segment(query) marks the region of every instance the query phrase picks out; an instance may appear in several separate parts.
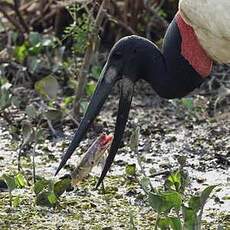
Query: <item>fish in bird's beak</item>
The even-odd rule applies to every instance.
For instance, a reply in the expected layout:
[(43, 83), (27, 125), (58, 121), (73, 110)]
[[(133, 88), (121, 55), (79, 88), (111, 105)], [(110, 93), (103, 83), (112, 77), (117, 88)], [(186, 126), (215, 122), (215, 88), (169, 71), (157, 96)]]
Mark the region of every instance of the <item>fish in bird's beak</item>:
[(79, 185), (82, 180), (88, 177), (89, 174), (94, 166), (97, 165), (105, 152), (111, 145), (113, 139), (113, 135), (107, 135), (103, 133), (97, 138), (89, 148), (81, 157), (76, 167), (72, 173), (71, 175), (72, 181), (72, 185), (74, 186)]
[(116, 121), (115, 131), (113, 141), (103, 170), (98, 182), (97, 188), (103, 180), (111, 165), (116, 154), (123, 136), (124, 131), (128, 117), (132, 99), (135, 80), (129, 77), (133, 74), (128, 74), (123, 70), (124, 66), (122, 61), (118, 61), (120, 57), (118, 52), (115, 56), (114, 53), (116, 52), (111, 52), (110, 56), (107, 62), (102, 71), (98, 84), (89, 104), (85, 114), (65, 154), (62, 159), (58, 168), (55, 174), (56, 175), (66, 163), (73, 153), (78, 146), (81, 141), (84, 137), (87, 131), (94, 120), (99, 113), (106, 99), (112, 90), (113, 86), (118, 80), (122, 80), (121, 86), (119, 106), (118, 113)]

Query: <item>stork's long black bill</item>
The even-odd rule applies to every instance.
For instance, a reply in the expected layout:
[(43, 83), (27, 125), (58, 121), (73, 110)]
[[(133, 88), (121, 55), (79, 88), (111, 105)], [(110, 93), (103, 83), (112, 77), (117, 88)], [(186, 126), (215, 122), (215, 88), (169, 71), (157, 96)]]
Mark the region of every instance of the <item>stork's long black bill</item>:
[(128, 117), (132, 99), (134, 86), (134, 82), (127, 78), (124, 78), (122, 84), (120, 96), (119, 107), (116, 123), (114, 137), (109, 153), (108, 158), (107, 156), (106, 162), (100, 177), (96, 186), (97, 189), (99, 186), (102, 182), (107, 173), (110, 168), (118, 149), (122, 139)]
[(62, 159), (58, 168), (55, 174), (56, 176), (58, 173), (66, 163), (69, 158), (70, 158), (74, 151), (78, 146), (81, 141), (85, 135), (88, 129), (96, 117), (99, 113), (105, 101), (112, 89), (115, 83), (118, 79), (118, 77), (116, 69), (112, 67), (107, 67), (107, 65), (106, 64), (102, 71), (100, 79), (98, 83), (95, 91), (88, 106), (87, 110), (70, 144), (65, 154)]

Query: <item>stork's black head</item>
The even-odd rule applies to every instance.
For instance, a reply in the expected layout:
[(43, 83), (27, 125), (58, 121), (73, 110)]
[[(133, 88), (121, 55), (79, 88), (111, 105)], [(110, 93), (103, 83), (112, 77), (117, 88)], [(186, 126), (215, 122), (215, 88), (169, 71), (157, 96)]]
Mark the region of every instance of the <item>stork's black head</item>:
[[(141, 78), (147, 78), (149, 68), (154, 64), (153, 56), (157, 61), (158, 52), (155, 52), (158, 49), (153, 43), (146, 39), (138, 36), (132, 35), (133, 36), (128, 36), (121, 39), (114, 45), (110, 52), (106, 65), (107, 68), (111, 68), (116, 71), (117, 80), (124, 79), (122, 78), (127, 78), (134, 82)], [(154, 53), (157, 55), (152, 54)]]
[(115, 132), (114, 137), (106, 163), (98, 183), (98, 186), (102, 181), (110, 167), (117, 151), (123, 135), (129, 112), (133, 93), (134, 85), (137, 80), (141, 78), (144, 78), (149, 67), (149, 64), (152, 60), (150, 54), (152, 50), (157, 48), (151, 42), (146, 39), (136, 36), (128, 36), (120, 40), (115, 44), (110, 53), (107, 61), (103, 69), (95, 91), (92, 97), (86, 112), (74, 137), (57, 170), (56, 175), (63, 166), (70, 157), (86, 133), (91, 124), (100, 111), (113, 86), (118, 80), (122, 80), (118, 113), (116, 121)]

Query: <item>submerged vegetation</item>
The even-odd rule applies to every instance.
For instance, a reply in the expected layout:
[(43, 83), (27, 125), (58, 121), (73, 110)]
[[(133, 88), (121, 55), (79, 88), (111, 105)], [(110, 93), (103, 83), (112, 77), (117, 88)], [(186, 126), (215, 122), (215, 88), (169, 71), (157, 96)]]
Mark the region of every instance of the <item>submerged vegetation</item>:
[[(178, 1), (160, 1), (156, 0), (140, 1), (125, 0), (113, 1), (63, 1), (47, 0), (41, 1), (28, 0), (1, 1), (0, 8), (0, 151), (0, 229), (133, 229), (190, 230), (209, 229), (228, 230), (230, 225), (229, 173), (229, 133), (230, 129), (229, 116), (230, 74), (228, 65), (216, 65), (208, 82), (203, 85), (198, 96), (190, 96), (186, 98), (166, 101), (159, 98), (143, 83), (138, 86), (133, 109), (126, 133), (110, 175), (106, 178), (103, 187), (95, 190), (101, 167), (95, 167), (91, 174), (78, 187), (72, 188), (70, 174), (80, 157), (87, 149), (91, 142), (104, 131), (109, 132), (113, 131), (116, 100), (112, 97), (94, 124), (89, 134), (68, 164), (60, 178), (53, 176), (58, 163), (67, 145), (67, 141), (79, 124), (81, 116), (85, 111), (90, 97), (93, 93), (108, 52), (116, 40), (125, 35), (134, 34), (145, 36), (161, 45), (164, 32), (176, 11)], [(117, 96), (117, 87), (111, 94)]]

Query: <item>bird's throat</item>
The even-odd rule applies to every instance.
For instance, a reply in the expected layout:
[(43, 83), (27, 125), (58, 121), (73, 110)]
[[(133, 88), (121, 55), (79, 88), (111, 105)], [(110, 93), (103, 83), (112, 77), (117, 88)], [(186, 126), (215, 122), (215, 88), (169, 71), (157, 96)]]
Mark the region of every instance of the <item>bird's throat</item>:
[(201, 46), (194, 31), (192, 27), (185, 23), (185, 22), (178, 11), (176, 18), (176, 22), (180, 32), (182, 41), (181, 44), (181, 53), (184, 57), (197, 72), (203, 77), (205, 77), (209, 75), (211, 71), (213, 62), (208, 56), (204, 50)]

